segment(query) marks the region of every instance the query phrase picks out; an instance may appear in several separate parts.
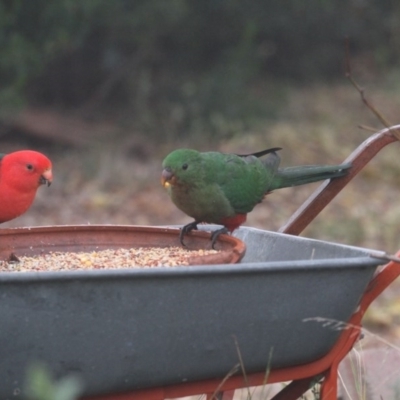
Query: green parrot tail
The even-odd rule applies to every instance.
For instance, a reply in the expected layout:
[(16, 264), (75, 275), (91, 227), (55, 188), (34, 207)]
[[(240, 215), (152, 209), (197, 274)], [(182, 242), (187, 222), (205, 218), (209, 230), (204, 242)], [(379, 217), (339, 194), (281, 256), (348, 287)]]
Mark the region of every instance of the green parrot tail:
[(270, 191), (282, 188), (301, 185), (333, 178), (340, 177), (346, 175), (351, 165), (349, 162), (348, 164), (344, 164), (332, 166), (321, 166), (315, 165), (292, 167), (282, 168), (277, 171), (270, 187)]

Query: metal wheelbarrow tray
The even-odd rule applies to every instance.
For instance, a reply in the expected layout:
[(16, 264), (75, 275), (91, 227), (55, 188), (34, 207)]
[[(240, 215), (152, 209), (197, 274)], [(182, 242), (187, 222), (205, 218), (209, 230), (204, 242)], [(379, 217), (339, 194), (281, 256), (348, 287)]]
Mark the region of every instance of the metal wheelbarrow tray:
[[(27, 365), (34, 361), (42, 361), (58, 376), (76, 372), (83, 378), (86, 394), (110, 393), (223, 377), (239, 362), (238, 351), (249, 373), (307, 363), (321, 357), (331, 349), (340, 332), (328, 325), (330, 321), (348, 321), (380, 261), (370, 257), (363, 249), (242, 227), (237, 234), (247, 245), (247, 252), (241, 264), (164, 267), (149, 269), (24, 273), (0, 273), (1, 306), (0, 311), (0, 355), (1, 396), (6, 399), (21, 388)], [(25, 230), (15, 230), (14, 245), (22, 251), (18, 243), (19, 234)], [(57, 247), (59, 235), (55, 235), (54, 243), (48, 242), (47, 246)], [(29, 235), (39, 234), (43, 228), (32, 228)], [(131, 228), (126, 226), (126, 236)]]

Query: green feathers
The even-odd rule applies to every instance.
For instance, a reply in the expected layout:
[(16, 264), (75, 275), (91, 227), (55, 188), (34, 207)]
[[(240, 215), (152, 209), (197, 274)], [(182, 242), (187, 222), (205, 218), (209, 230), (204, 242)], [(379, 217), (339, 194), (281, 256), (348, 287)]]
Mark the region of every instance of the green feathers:
[(263, 199), (266, 188), (272, 180), (272, 176), (258, 158), (253, 156), (242, 157), (232, 154), (224, 154), (216, 152), (199, 153), (193, 150), (180, 149), (173, 152), (164, 160), (163, 167), (162, 180), (176, 206), (190, 216), (201, 222), (219, 223), (221, 219), (232, 216), (238, 213), (249, 213), (257, 203)]
[(345, 175), (350, 164), (345, 164), (337, 166), (303, 166), (278, 169), (280, 159), (276, 152), (280, 148), (274, 148), (247, 155), (225, 154), (217, 152), (200, 152), (188, 149), (175, 150), (167, 156), (163, 162), (162, 183), (167, 189), (170, 196), (175, 205), (188, 215), (194, 218), (196, 222), (204, 222), (221, 224), (227, 218), (231, 218), (238, 214), (248, 214), (270, 191), (285, 187), (299, 185)]
[(338, 177), (345, 175), (352, 164), (341, 164), (343, 165), (327, 166), (310, 165), (306, 166), (290, 167), (279, 169), (276, 173), (273, 181), (270, 187), (270, 191), (277, 189), (294, 186), (297, 186), (305, 184)]

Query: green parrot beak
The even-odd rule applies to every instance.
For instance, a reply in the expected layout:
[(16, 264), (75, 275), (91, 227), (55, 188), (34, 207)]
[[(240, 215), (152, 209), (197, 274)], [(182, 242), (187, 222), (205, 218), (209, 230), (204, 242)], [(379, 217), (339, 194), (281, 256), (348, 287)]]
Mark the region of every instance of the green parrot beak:
[(161, 183), (163, 187), (167, 188), (175, 183), (175, 177), (170, 167), (165, 167), (162, 172), (161, 179)]

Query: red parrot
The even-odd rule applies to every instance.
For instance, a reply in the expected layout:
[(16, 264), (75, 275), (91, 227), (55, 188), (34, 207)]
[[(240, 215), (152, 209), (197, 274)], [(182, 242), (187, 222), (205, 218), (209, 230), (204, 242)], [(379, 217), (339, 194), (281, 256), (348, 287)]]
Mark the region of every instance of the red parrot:
[(14, 219), (27, 211), (33, 202), (38, 187), (44, 184), (50, 185), (52, 181), (52, 163), (46, 156), (38, 152), (29, 150), (22, 150), (7, 154), (0, 154), (0, 223)]

